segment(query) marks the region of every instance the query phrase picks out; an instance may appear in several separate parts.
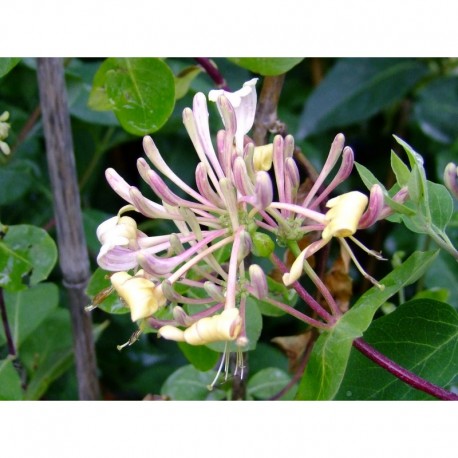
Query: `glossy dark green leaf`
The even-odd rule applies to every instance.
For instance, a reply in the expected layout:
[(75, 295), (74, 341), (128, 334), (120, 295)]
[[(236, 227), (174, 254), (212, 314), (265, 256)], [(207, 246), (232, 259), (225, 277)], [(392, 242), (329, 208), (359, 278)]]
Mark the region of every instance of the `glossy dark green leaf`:
[(17, 371), (14, 367), (12, 361), (8, 359), (3, 359), (5, 360), (0, 360), (0, 400), (21, 400), (23, 395), (21, 385), (21, 381)]
[[(369, 329), (364, 334), (363, 339), (380, 352), (401, 366), (433, 384), (444, 387), (448, 385), (458, 373), (458, 313), (450, 305), (430, 299), (418, 299), (403, 304), (394, 312), (373, 322)], [(336, 399), (375, 400), (383, 400), (432, 399), (432, 397), (409, 386), (364, 356), (357, 349), (352, 349), (347, 371)]]
[(214, 351), (205, 346), (199, 345), (200, 346), (190, 345), (185, 342), (178, 342), (178, 345), (181, 350), (186, 358), (194, 367), (200, 371), (207, 371), (213, 368), (216, 364), (220, 356), (220, 353)]
[(101, 301), (96, 304), (98, 308), (108, 313), (115, 314), (123, 314), (130, 313), (130, 309), (123, 304), (116, 292), (110, 292), (108, 289), (112, 286), (108, 276), (110, 273), (100, 268), (97, 268), (91, 277), (88, 285), (86, 289), (86, 293), (92, 301), (98, 294)]
[[(267, 400), (278, 394), (290, 382), (291, 378), (286, 372), (278, 368), (270, 367), (262, 370), (253, 375), (249, 380), (247, 384), (247, 394), (251, 397), (258, 399)], [(293, 388), (280, 398), (282, 400), (293, 400), (296, 392), (297, 388)]]
[[(29, 335), (38, 330), (43, 321), (57, 308), (59, 299), (58, 289), (56, 285), (52, 283), (42, 283), (33, 287), (17, 292), (11, 292), (5, 291), (4, 296), (7, 314), (13, 340), (15, 347), (20, 349), (22, 344)], [(0, 346), (5, 342), (5, 338), (3, 328), (0, 328)]]
[(26, 161), (17, 160), (5, 166), (0, 166), (0, 205), (5, 205), (13, 203), (19, 199), (30, 190), (33, 183), (33, 174), (31, 170), (31, 165)]
[(374, 286), (361, 296), (352, 308), (345, 314), (341, 318), (334, 328), (321, 334), (314, 347), (298, 389), (297, 399), (306, 400), (330, 400), (336, 395), (345, 373), (353, 341), (356, 337), (361, 337), (363, 333), (369, 326), (377, 309), (402, 288), (414, 282), (423, 275), (425, 271), (437, 255), (437, 252), (417, 252), (412, 255), (401, 265), (397, 267), (380, 282), (384, 287), (383, 291)]
[(230, 61), (255, 73), (265, 76), (276, 76), (285, 73), (301, 62), (304, 58), (229, 58)]
[(445, 229), (449, 223), (453, 213), (454, 207), (453, 199), (446, 187), (440, 184), (427, 181), (427, 186), (429, 197), (430, 212), (433, 225), (440, 230), (445, 230)]
[(419, 124), (424, 133), (435, 140), (444, 143), (451, 143), (455, 141), (458, 136), (458, 125), (456, 121), (458, 118), (458, 76), (447, 76), (435, 79), (424, 87), (418, 94), (418, 99), (414, 105), (414, 117)]
[(324, 79), (308, 98), (299, 122), (299, 128), (296, 138), (301, 139), (333, 127), (343, 127), (367, 119), (392, 104), (399, 101), (408, 91), (428, 73), (427, 65), (417, 60), (400, 58), (343, 58), (338, 60), (334, 67), (327, 73)]
[(214, 370), (203, 372), (199, 371), (191, 365), (187, 365), (180, 368), (168, 377), (161, 389), (161, 394), (168, 397), (173, 400), (206, 400), (220, 398), (222, 394), (225, 397), (224, 393), (217, 389), (211, 391), (207, 388), (214, 380), (216, 373)]
[(25, 398), (29, 400), (39, 399), (46, 391), (52, 381), (64, 373), (71, 365), (74, 357), (72, 339), (72, 334), (69, 311), (62, 309), (57, 309), (40, 325), (40, 332), (32, 333), (23, 344), (21, 350), (21, 360), (27, 370), (29, 382), (26, 391)]
[(4, 238), (0, 240), (0, 286), (4, 288), (8, 291), (19, 291), (35, 284), (47, 278), (54, 266), (57, 260), (57, 249), (55, 243), (45, 230), (31, 225), (18, 225), (14, 226), (10, 226)]
[(458, 288), (455, 286), (458, 285), (458, 268), (456, 260), (447, 253), (443, 251), (441, 251), (436, 259), (426, 273), (424, 279), (426, 288), (442, 288), (448, 291), (450, 295), (447, 301), (457, 309), (458, 309)]
[(173, 73), (163, 60), (155, 58), (109, 58), (103, 62), (96, 74), (89, 100), (89, 107), (95, 110), (113, 110), (125, 130), (135, 135), (145, 135), (156, 131), (163, 126), (172, 113), (175, 102), (175, 82)]
[(4, 76), (8, 73), (20, 62), (21, 58), (0, 58), (0, 78)]

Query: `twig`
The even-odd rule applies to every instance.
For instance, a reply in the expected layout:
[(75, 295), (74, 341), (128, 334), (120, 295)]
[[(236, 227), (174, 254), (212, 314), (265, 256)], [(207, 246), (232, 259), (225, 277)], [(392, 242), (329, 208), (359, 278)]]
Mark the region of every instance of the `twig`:
[(7, 343), (8, 352), (10, 356), (16, 357), (16, 351), (13, 338), (12, 337), (11, 331), (8, 320), (6, 306), (4, 299), (3, 290), (4, 289), (0, 288), (0, 309), (3, 327)]
[(256, 115), (253, 130), (253, 138), (255, 145), (266, 145), (268, 132), (273, 131), (283, 134), (285, 127), (278, 119), (277, 112), (277, 108), (285, 77), (285, 74), (277, 76), (266, 76), (264, 79), (257, 106)]
[(230, 90), (227, 85), (226, 81), (220, 72), (214, 61), (208, 58), (194, 58), (198, 63), (206, 72), (215, 83), (218, 88), (228, 91)]
[(405, 383), (416, 389), (442, 400), (458, 400), (458, 395), (455, 394), (444, 389), (425, 380), (394, 362), (376, 350), (361, 338), (358, 338), (353, 341), (353, 346), (368, 358), (392, 374)]
[(63, 284), (67, 289), (72, 323), (79, 394), (80, 399), (91, 400), (99, 399), (100, 394), (96, 371), (96, 364), (91, 319), (84, 309), (89, 301), (84, 291), (90, 276), (89, 261), (83, 228), (73, 146), (64, 77), (63, 60), (56, 58), (41, 58), (36, 61), (42, 115), (47, 154), (49, 174), (52, 186), (59, 253), (60, 257), (59, 261), (63, 276)]

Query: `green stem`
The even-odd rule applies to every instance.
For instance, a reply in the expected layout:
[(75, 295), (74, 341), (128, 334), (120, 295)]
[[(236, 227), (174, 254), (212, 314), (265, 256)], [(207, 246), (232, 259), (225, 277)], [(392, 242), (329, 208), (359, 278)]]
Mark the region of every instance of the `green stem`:
[(107, 146), (113, 135), (115, 128), (112, 126), (107, 129), (107, 130), (103, 138), (95, 150), (92, 156), (91, 160), (86, 168), (84, 173), (79, 182), (79, 187), (80, 191), (86, 186), (96, 167), (101, 157), (105, 151)]

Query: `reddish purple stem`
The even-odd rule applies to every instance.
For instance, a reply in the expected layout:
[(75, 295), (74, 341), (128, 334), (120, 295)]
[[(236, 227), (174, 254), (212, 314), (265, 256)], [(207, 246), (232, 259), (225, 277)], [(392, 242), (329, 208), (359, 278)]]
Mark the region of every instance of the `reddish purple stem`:
[(458, 395), (448, 391), (425, 380), (397, 364), (379, 352), (367, 343), (362, 338), (358, 338), (353, 341), (353, 346), (372, 361), (392, 374), (405, 383), (416, 389), (442, 400), (458, 400)]
[(206, 72), (215, 83), (216, 83), (217, 87), (226, 91), (230, 91), (230, 90), (224, 78), (215, 64), (211, 59), (207, 58), (194, 58), (198, 63)]

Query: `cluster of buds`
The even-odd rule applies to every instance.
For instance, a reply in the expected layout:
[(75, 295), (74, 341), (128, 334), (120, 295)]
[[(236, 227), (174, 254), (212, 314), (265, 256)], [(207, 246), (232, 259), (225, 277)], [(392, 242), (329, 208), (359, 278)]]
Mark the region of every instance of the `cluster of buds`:
[(9, 118), (9, 112), (5, 111), (0, 116), (0, 150), (3, 154), (8, 155), (10, 154), (10, 147), (5, 141), (9, 134), (10, 126), (11, 125), (7, 122)]
[[(320, 207), (339, 184), (349, 176), (353, 167), (353, 150), (344, 146), (344, 135), (338, 134), (333, 142), (326, 162), (315, 183), (305, 197), (300, 191), (300, 173), (293, 157), (294, 141), (292, 136), (274, 136), (272, 144), (255, 146), (247, 135), (253, 125), (257, 99), (255, 87), (257, 79), (252, 79), (237, 92), (211, 91), (208, 98), (217, 105), (224, 127), (216, 136), (216, 150), (211, 138), (206, 97), (201, 92), (195, 95), (192, 108), (186, 108), (183, 113), (183, 121), (199, 159), (195, 172), (196, 190), (188, 185), (170, 169), (151, 138), (147, 135), (143, 140), (144, 150), (154, 169), (141, 157), (137, 162), (138, 172), (160, 200), (161, 205), (145, 197), (138, 188), (130, 185), (113, 169), (106, 170), (107, 181), (116, 193), (128, 203), (117, 215), (101, 224), (96, 233), (102, 245), (97, 261), (102, 268), (112, 272), (111, 284), (130, 310), (133, 321), (147, 319), (150, 325), (158, 330), (158, 336), (194, 345), (205, 345), (216, 341), (235, 342), (241, 352), (248, 342), (246, 318), (247, 299), (250, 295), (276, 306), (313, 326), (324, 328), (331, 326), (340, 313), (330, 294), (323, 293), (331, 313), (316, 302), (297, 282), (305, 271), (320, 289), (324, 286), (308, 267), (307, 259), (334, 238), (338, 240), (347, 259), (351, 258), (366, 277), (377, 284), (359, 265), (346, 239), (350, 239), (371, 254), (379, 255), (367, 249), (353, 237), (357, 230), (369, 227), (392, 211), (384, 204), (383, 190), (375, 184), (368, 197), (356, 191), (341, 195), (327, 201), (328, 212), (323, 213)], [(253, 256), (269, 257), (274, 263), (278, 259), (273, 252), (276, 240), (286, 246), (296, 243), (312, 232), (318, 234), (318, 239), (305, 248), (297, 257), (289, 271), (284, 271), (283, 280), (285, 285), (294, 287), (298, 293), (319, 316), (311, 317), (269, 296), (266, 275), (260, 266), (252, 262)], [(149, 236), (138, 229), (135, 220), (125, 212), (137, 212), (149, 218), (172, 220), (178, 230), (173, 234)], [(325, 181), (341, 157), (341, 166), (329, 184), (324, 186)], [(165, 307), (172, 311), (173, 319), (161, 319), (156, 316)], [(166, 180), (180, 189), (180, 195), (172, 190)]]

